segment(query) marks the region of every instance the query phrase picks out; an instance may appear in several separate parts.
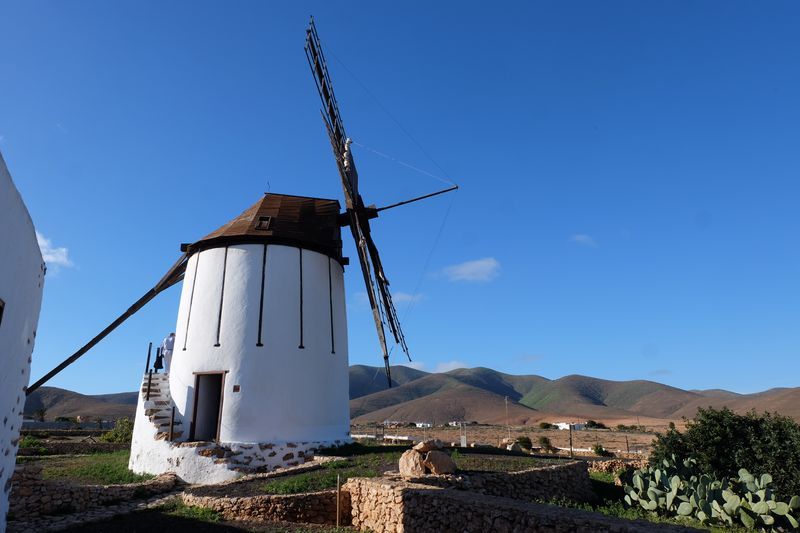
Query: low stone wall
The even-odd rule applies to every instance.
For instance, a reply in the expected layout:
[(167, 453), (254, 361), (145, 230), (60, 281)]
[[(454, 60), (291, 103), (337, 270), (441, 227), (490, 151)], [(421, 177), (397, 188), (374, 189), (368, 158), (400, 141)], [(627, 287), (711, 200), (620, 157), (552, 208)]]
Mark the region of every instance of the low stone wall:
[(362, 530), (369, 530), (378, 533), (395, 533), (425, 531), (469, 533), (526, 531), (569, 532), (627, 532), (634, 533), (654, 531), (676, 532), (697, 530), (689, 528), (645, 522), (613, 519), (597, 513), (540, 504), (528, 503), (512, 499), (478, 494), (466, 491), (439, 488), (397, 480), (390, 480), (378, 478), (351, 478), (342, 488), (350, 493), (352, 525)]
[(79, 511), (116, 501), (147, 497), (172, 490), (178, 481), (177, 477), (171, 473), (163, 474), (151, 480), (138, 483), (119, 485), (75, 485), (66, 481), (46, 480), (41, 478), (41, 465), (19, 465), (16, 469), (11, 481), (12, 485), (9, 506), (9, 514), (13, 516), (34, 516)]
[[(199, 496), (187, 491), (182, 494), (183, 502), (187, 505), (205, 507), (218, 512), (227, 520), (258, 520), (329, 524), (336, 524), (336, 489), (318, 492), (286, 495), (264, 495), (244, 497)], [(350, 525), (350, 494), (342, 491), (340, 505), (340, 519), (342, 525)]]
[(40, 445), (30, 448), (20, 447), (18, 455), (22, 456), (41, 455), (77, 455), (82, 454), (105, 453), (130, 449), (130, 443), (85, 442), (55, 442), (43, 441)]
[(573, 461), (567, 463), (508, 473), (496, 472), (469, 472), (455, 475), (437, 476), (427, 476), (407, 479), (410, 483), (463, 490), (489, 495), (528, 501), (561, 499), (579, 502), (591, 502), (595, 497), (585, 461)]

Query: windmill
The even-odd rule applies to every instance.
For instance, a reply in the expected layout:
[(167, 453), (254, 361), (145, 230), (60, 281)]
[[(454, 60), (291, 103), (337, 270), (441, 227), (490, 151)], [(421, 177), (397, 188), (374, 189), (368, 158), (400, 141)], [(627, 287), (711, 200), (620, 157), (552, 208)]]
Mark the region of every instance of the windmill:
[(344, 213), (338, 200), (267, 193), (234, 219), (196, 241), (181, 246), (182, 255), (155, 286), (88, 343), (29, 388), (28, 394), (80, 357), (167, 287), (183, 282), (175, 330), (175, 345), (165, 373), (154, 373), (148, 368), (143, 378), (134, 427), (130, 466), (135, 472), (159, 473), (173, 469), (187, 482), (218, 482), (237, 476), (240, 471), (275, 468), (310, 458), (317, 447), (341, 444), (349, 439), (348, 355), (344, 287), (344, 268), (349, 262), (342, 252), (341, 228), (347, 226), (354, 240), (390, 387), (391, 381), (385, 326), (404, 352), (409, 353), (369, 223), (382, 211), (454, 190), (457, 186), (380, 208), (366, 205), (360, 193), (350, 139), (346, 135), (313, 19), (306, 33), (305, 51), (323, 106), (322, 116), (329, 136), (344, 194)]

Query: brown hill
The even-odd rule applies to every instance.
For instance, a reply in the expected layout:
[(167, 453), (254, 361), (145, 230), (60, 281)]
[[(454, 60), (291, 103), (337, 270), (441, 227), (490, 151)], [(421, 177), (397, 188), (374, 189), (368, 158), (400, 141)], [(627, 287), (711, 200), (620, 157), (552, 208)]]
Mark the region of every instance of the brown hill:
[(46, 410), (46, 420), (52, 420), (58, 417), (75, 417), (79, 416), (92, 418), (99, 417), (107, 420), (134, 416), (137, 398), (137, 392), (122, 393), (92, 396), (54, 387), (41, 387), (28, 397), (25, 405), (24, 414), (31, 417), (38, 410), (42, 408)]
[[(458, 369), (445, 373), (430, 373), (402, 366), (392, 366), (393, 387), (388, 389), (382, 368), (355, 364), (350, 369), (350, 416), (357, 422), (392, 420), (408, 422), (427, 421), (440, 423), (457, 420), (505, 424), (507, 396), (509, 420), (515, 425), (572, 420), (594, 419), (608, 424), (637, 423), (656, 425), (693, 417), (699, 407), (727, 407), (741, 413), (751, 410), (777, 412), (800, 420), (800, 388), (779, 388), (753, 394), (739, 394), (718, 389), (689, 391), (646, 380), (616, 381), (573, 375), (554, 380), (534, 375), (518, 376), (506, 374), (487, 368)], [(52, 387), (43, 387), (28, 398), (24, 413), (31, 416), (38, 408), (45, 407), (48, 421), (58, 416), (83, 416), (110, 419), (134, 415), (137, 396), (135, 392), (91, 396)]]
[(504, 424), (509, 423), (513, 425), (532, 425), (543, 419), (543, 414), (509, 400), (508, 407), (508, 418), (506, 420), (505, 397), (471, 386), (462, 384), (457, 386), (444, 388), (436, 393), (379, 409), (354, 418), (354, 423), (381, 422), (386, 420), (410, 422), (429, 422), (435, 424), (441, 424), (453, 421), (475, 421), (487, 424)]

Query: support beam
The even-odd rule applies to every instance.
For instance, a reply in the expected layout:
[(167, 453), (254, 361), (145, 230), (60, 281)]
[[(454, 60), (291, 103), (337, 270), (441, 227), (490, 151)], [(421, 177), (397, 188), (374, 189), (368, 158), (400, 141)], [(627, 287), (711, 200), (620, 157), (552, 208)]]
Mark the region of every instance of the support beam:
[(115, 320), (77, 351), (26, 389), (26, 396), (28, 396), (87, 352), (130, 317), (152, 300), (161, 292), (182, 280), (186, 265), (187, 257), (185, 253), (168, 271), (155, 286), (148, 291)]

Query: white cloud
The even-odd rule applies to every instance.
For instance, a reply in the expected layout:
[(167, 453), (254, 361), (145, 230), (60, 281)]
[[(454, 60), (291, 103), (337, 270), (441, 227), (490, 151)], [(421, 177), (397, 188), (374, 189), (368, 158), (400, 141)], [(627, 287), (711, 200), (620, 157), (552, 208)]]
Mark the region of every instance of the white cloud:
[(438, 373), (442, 373), (461, 368), (465, 368), (468, 366), (462, 361), (457, 360), (448, 361), (439, 363), (435, 366), (434, 372)]
[(420, 301), (424, 298), (424, 295), (419, 293), (413, 294), (402, 292), (392, 293), (392, 298), (394, 302), (401, 302), (416, 303)]
[(468, 261), (458, 264), (446, 267), (443, 271), (450, 281), (483, 282), (487, 282), (496, 278), (499, 274), (500, 268), (500, 263), (494, 258), (488, 257), (480, 259)]
[(570, 241), (579, 244), (583, 246), (592, 247), (597, 247), (598, 245), (596, 241), (590, 236), (586, 234), (574, 234), (570, 237)]
[(405, 366), (411, 368), (424, 371), (426, 367), (425, 363), (417, 361), (412, 361), (410, 362), (405, 362), (400, 366)]
[(65, 247), (54, 247), (51, 241), (44, 236), (40, 232), (36, 231), (37, 241), (44, 260), (48, 267), (72, 267), (73, 263), (69, 257), (69, 250)]

